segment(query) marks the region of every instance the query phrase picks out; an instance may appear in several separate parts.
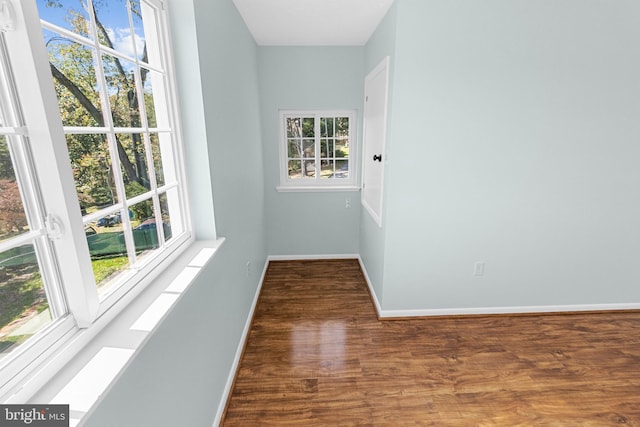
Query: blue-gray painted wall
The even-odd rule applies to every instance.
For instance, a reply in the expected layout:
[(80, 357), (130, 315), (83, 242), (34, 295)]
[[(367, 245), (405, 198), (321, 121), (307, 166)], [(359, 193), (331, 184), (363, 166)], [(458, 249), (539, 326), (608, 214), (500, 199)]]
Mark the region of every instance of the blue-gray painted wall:
[[(628, 303), (640, 303), (640, 271), (636, 268), (640, 245), (639, 147), (640, 125), (640, 54), (639, 35), (640, 4), (629, 0), (612, 3), (597, 1), (458, 1), (397, 0), (388, 163), (386, 171), (384, 239), (376, 239), (377, 231), (363, 225), (361, 242), (373, 241), (378, 255), (384, 245), (384, 277), (382, 285), (376, 283), (376, 292), (382, 287), (382, 306), (387, 310), (549, 306)], [(485, 276), (473, 277), (474, 262), (486, 262)], [(380, 26), (375, 37), (393, 38)], [(366, 270), (380, 268), (365, 258)], [(382, 49), (369, 45), (369, 55)]]
[[(264, 161), (264, 176), (268, 249), (270, 255), (300, 255), (357, 254), (359, 246), (360, 191), (334, 192), (276, 192), (280, 181), (279, 164), (279, 110), (349, 109), (357, 111), (358, 121), (361, 122), (363, 91), (363, 49), (359, 47), (260, 47), (258, 53)], [(359, 122), (352, 127), (356, 131), (358, 147), (361, 139)], [(350, 198), (350, 208), (346, 208), (346, 198)], [(360, 167), (359, 156), (354, 165)]]

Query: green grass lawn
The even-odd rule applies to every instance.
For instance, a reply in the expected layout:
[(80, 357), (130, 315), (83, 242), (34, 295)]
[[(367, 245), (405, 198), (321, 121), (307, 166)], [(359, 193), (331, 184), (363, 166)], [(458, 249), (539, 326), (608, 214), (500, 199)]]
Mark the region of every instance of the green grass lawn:
[(95, 278), (97, 285), (99, 286), (107, 279), (113, 274), (120, 271), (128, 265), (128, 257), (126, 256), (117, 257), (109, 258), (92, 260), (92, 265)]
[[(31, 264), (20, 266), (16, 266), (0, 269), (0, 330), (17, 319), (30, 313), (36, 314), (45, 310), (49, 307), (43, 287), (41, 277), (37, 265)], [(7, 349), (26, 340), (28, 336), (20, 335), (22, 336), (5, 336), (0, 338), (0, 353)]]
[(30, 264), (25, 266), (8, 268), (0, 270), (0, 329), (18, 318), (27, 310), (34, 309), (37, 314), (49, 307), (48, 305), (42, 283), (42, 280), (37, 265)]

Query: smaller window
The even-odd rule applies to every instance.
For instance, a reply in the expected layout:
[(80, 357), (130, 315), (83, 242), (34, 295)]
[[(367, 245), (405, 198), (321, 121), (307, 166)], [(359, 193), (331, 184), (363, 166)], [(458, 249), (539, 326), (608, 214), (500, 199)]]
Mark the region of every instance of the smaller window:
[(280, 165), (281, 177), (279, 190), (307, 190), (328, 189), (343, 190), (356, 189), (356, 173), (355, 169), (356, 149), (356, 111), (280, 111), (281, 138), (280, 147), (281, 156)]

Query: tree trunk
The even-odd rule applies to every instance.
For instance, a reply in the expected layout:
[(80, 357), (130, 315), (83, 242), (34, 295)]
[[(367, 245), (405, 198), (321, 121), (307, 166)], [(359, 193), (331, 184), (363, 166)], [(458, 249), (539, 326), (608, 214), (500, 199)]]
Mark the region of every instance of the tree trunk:
[[(102, 113), (82, 91), (79, 87), (64, 75), (55, 65), (50, 63), (50, 65), (53, 77), (62, 85), (70, 91), (71, 93), (86, 110), (99, 126), (104, 127), (104, 119)], [(118, 157), (128, 179), (132, 181), (140, 181), (140, 178), (137, 173), (135, 167), (128, 157), (124, 148), (118, 138), (116, 136), (116, 142), (118, 154)]]

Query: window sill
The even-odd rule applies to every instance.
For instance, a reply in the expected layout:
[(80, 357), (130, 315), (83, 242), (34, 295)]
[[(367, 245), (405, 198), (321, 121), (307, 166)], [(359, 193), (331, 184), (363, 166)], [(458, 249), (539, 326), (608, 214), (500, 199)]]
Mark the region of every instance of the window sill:
[[(213, 241), (195, 241), (174, 259), (166, 261), (166, 266), (139, 295), (119, 302), (87, 329), (79, 330), (66, 344), (62, 350), (44, 362), (22, 386), (6, 399), (3, 403), (33, 403), (70, 404), (71, 426), (78, 424), (149, 337), (175, 305), (197, 277), (201, 269), (208, 264), (224, 241), (224, 238)], [(94, 390), (88, 390), (86, 384), (94, 386)]]
[(353, 185), (347, 185), (343, 186), (277, 186), (275, 191), (282, 192), (355, 192), (360, 191), (360, 187)]

